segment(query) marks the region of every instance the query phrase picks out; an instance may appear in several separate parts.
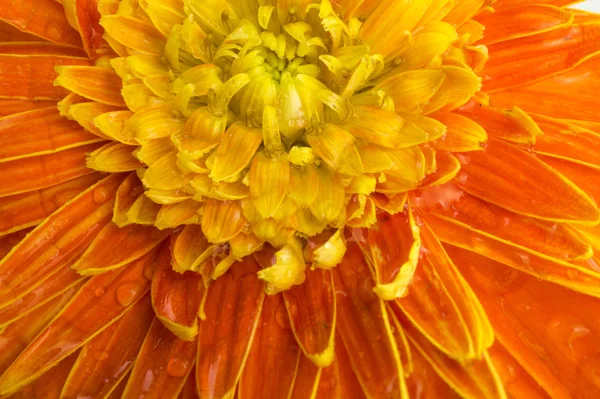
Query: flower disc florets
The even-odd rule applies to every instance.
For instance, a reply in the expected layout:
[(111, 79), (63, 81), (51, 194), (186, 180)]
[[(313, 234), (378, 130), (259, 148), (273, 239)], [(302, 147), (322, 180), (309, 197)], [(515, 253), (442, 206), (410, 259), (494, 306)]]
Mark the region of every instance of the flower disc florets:
[[(389, 15), (368, 3), (337, 5), (325, 0), (319, 3), (306, 0), (276, 2), (219, 1), (185, 0), (139, 1), (145, 12), (137, 16), (135, 8), (104, 14), (101, 23), (106, 30), (106, 39), (120, 54), (109, 63), (123, 81), (123, 96), (130, 111), (109, 112), (94, 119), (95, 126), (109, 137), (118, 137), (122, 144), (139, 146), (133, 153), (140, 163), (138, 174), (143, 184), (144, 196), (115, 216), (121, 225), (129, 223), (152, 224), (162, 229), (197, 224), (206, 238), (205, 253), (221, 253), (219, 265), (202, 273), (216, 279), (235, 261), (269, 244), (278, 249), (272, 266), (260, 272), (273, 293), (302, 282), (306, 262), (328, 269), (340, 262), (346, 250), (343, 227), (361, 228), (374, 226), (378, 212), (395, 213), (404, 209), (408, 191), (449, 181), (459, 172), (460, 164), (447, 150), (448, 140), (462, 140), (465, 150), (478, 149), (485, 140), (485, 131), (475, 129), (455, 139), (445, 126), (462, 125), (450, 111), (465, 104), (478, 90), (481, 82), (472, 70), (481, 68), (486, 56), (485, 47), (469, 47), (477, 38), (477, 26), (467, 26), (459, 36), (453, 24), (438, 20), (450, 11), (427, 6), (423, 2), (410, 6), (390, 5)], [(110, 148), (103, 148), (90, 156), (89, 166), (103, 171), (103, 158)], [(392, 289), (396, 296), (411, 276)]]

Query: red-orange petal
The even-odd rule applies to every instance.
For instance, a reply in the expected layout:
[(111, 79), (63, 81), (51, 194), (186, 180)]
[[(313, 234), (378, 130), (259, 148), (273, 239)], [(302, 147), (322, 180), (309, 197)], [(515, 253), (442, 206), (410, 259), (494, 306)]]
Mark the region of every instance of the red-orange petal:
[(0, 308), (0, 329), (11, 323), (25, 316), (56, 297), (73, 288), (79, 289), (84, 277), (78, 275), (69, 265), (65, 265), (56, 273), (26, 295), (19, 299), (4, 307)]
[(554, 221), (595, 224), (600, 220), (600, 211), (594, 201), (580, 189), (563, 176), (534, 156), (516, 146), (496, 140), (490, 140), (485, 151), (472, 153), (458, 157), (462, 164), (462, 168), (455, 180), (457, 185), (469, 193), (481, 199), (516, 213)]
[(368, 397), (363, 390), (352, 365), (348, 352), (344, 346), (340, 337), (339, 332), (336, 335), (336, 342), (339, 343), (335, 346), (336, 352), (336, 359), (335, 364), (337, 364), (338, 370), (338, 381), (340, 389), (340, 398), (347, 399), (363, 399)]
[(458, 392), (461, 397), (483, 399), (506, 399), (506, 394), (501, 381), (486, 351), (481, 359), (473, 359), (461, 363), (448, 357), (436, 348), (405, 318), (401, 314), (397, 312), (398, 316), (410, 342), (431, 365), (442, 379), (455, 390)]
[(0, 333), (0, 376), (9, 367), (18, 356), (38, 334), (64, 307), (77, 292), (77, 288), (72, 288), (61, 295), (51, 300), (42, 306), (20, 319), (2, 329)]
[(206, 318), (200, 323), (199, 330), (198, 356), (196, 368), (196, 376), (200, 397), (209, 399), (221, 398), (227, 395), (232, 395), (239, 380), (255, 334), (264, 300), (264, 284), (256, 275), (259, 269), (255, 260), (251, 257), (246, 257), (240, 262), (235, 263), (227, 272), (210, 285), (204, 308)]
[(290, 326), (282, 295), (274, 295), (266, 297), (259, 323), (239, 385), (239, 398), (263, 398), (270, 397), (277, 398), (288, 397), (292, 387), (296, 370), (301, 352), (297, 344)]
[(191, 341), (198, 334), (198, 318), (200, 306), (205, 290), (202, 277), (199, 273), (190, 271), (179, 273), (173, 270), (170, 246), (165, 244), (161, 250), (157, 268), (153, 277), (151, 290), (153, 307), (156, 315), (167, 328), (181, 339)]
[[(190, 373), (177, 399), (198, 399), (200, 398), (197, 391), (197, 387), (195, 375), (196, 375), (195, 366)], [(119, 399), (121, 398), (119, 395)]]
[(514, 244), (507, 243), (506, 241), (469, 227), (453, 219), (436, 215), (426, 215), (425, 219), (436, 235), (441, 241), (467, 250), (472, 251), (516, 269), (542, 279), (553, 282), (585, 294), (600, 297), (600, 273), (595, 266), (580, 262), (576, 264), (562, 261)]
[(38, 224), (67, 202), (98, 181), (103, 176), (98, 173), (93, 173), (46, 188), (26, 193), (9, 196), (0, 198), (0, 235), (8, 234)]
[(421, 231), (422, 246), (419, 258), (419, 264), (407, 296), (396, 300), (396, 304), (427, 339), (442, 352), (454, 359), (461, 361), (474, 358), (480, 358), (485, 348), (489, 347), (493, 341), (493, 332), (485, 315), (473, 292), (458, 271), (429, 226), (419, 219)]
[(84, 47), (88, 55), (91, 59), (95, 59), (102, 55), (108, 51), (108, 45), (104, 39), (103, 40), (104, 29), (100, 24), (101, 13), (98, 9), (98, 0), (76, 0), (76, 8), (77, 22), (79, 30)]
[[(55, 67), (65, 65), (89, 65), (89, 61), (85, 58), (81, 58), (49, 55), (24, 56), (6, 55), (0, 55), (0, 68), (3, 72), (3, 76), (0, 82), (0, 98), (19, 99), (53, 100), (57, 101), (63, 98), (68, 93), (65, 89), (53, 86), (54, 79), (58, 76)], [(30, 83), (35, 81), (35, 85)]]
[(0, 19), (11, 24), (21, 30), (52, 42), (73, 45), (71, 46), (81, 47), (81, 39), (77, 31), (71, 27), (67, 21), (63, 6), (54, 0), (12, 0), (4, 1), (0, 5)]
[(149, 252), (158, 245), (170, 235), (171, 230), (160, 230), (152, 226), (145, 226), (133, 224), (120, 228), (111, 221), (105, 226), (86, 249), (79, 260), (72, 267), (81, 274), (86, 275), (91, 275), (98, 274), (121, 267), (135, 260)]
[(431, 365), (412, 344), (410, 346), (413, 357), (414, 367), (413, 372), (407, 377), (406, 381), (410, 398), (453, 399), (460, 399), (460, 397), (436, 372)]
[(144, 257), (132, 263), (129, 267), (109, 272), (91, 279), (80, 289), (72, 300), (19, 356), (0, 378), (0, 394), (9, 394), (15, 392), (35, 379), (86, 343), (119, 318), (149, 290), (150, 282), (145, 276), (145, 270), (156, 262), (156, 252), (152, 252)]
[(0, 236), (0, 259), (4, 258), (12, 249), (14, 247), (33, 229), (31, 228), (20, 230), (10, 234)]
[(39, 100), (27, 99), (23, 100), (19, 99), (5, 99), (0, 98), (0, 116), (5, 116), (28, 111), (54, 106), (56, 106), (56, 100)]
[(183, 341), (169, 331), (159, 320), (155, 318), (139, 352), (122, 398), (127, 399), (136, 399), (142, 397), (148, 399), (154, 399), (173, 398), (177, 396), (183, 387), (187, 378), (193, 367), (196, 355), (196, 341)]
[(0, 197), (18, 194), (50, 187), (84, 175), (94, 173), (94, 171), (86, 167), (86, 154), (98, 148), (101, 144), (90, 144), (83, 146), (73, 148), (58, 152), (39, 156), (35, 156), (4, 162), (0, 162)]
[(333, 268), (337, 301), (337, 330), (342, 340), (337, 345), (344, 345), (348, 353), (353, 368), (367, 396), (374, 397), (385, 397), (406, 398), (407, 394), (401, 362), (389, 321), (385, 304), (373, 291), (375, 284), (369, 268), (356, 242), (349, 242), (347, 252), (341, 264)]
[(99, 67), (83, 66), (62, 66), (55, 68), (60, 75), (55, 81), (55, 86), (60, 86), (84, 97), (104, 104), (123, 107), (127, 106), (121, 94), (122, 84), (121, 78), (115, 73), (113, 69)]
[[(290, 391), (288, 397), (290, 399), (311, 399), (316, 396), (316, 392), (319, 386), (320, 378), (323, 369), (316, 367), (313, 362), (304, 355), (300, 355), (296, 369), (293, 383), (293, 387)], [(333, 398), (334, 396), (330, 394), (329, 398)]]
[(532, 378), (506, 349), (502, 345), (497, 339), (495, 343), (488, 351), (490, 357), (501, 379), (509, 398), (546, 399), (552, 399), (546, 391)]
[(334, 360), (334, 336), (336, 320), (336, 305), (332, 271), (318, 268), (314, 270), (307, 270), (305, 281), (301, 284), (283, 292), (283, 296), (289, 316), (292, 329), (297, 340), (305, 355), (319, 367), (328, 367)]
[(575, 260), (588, 259), (592, 254), (592, 250), (589, 244), (581, 239), (563, 224), (540, 221), (533, 218), (513, 213), (470, 195), (452, 184), (448, 184), (437, 188), (431, 188), (425, 191), (416, 193), (411, 197), (411, 202), (427, 214), (437, 214), (464, 224), (472, 228), (482, 231), (511, 243), (563, 260)]
[(101, 398), (115, 390), (128, 373), (132, 366), (154, 317), (149, 295), (147, 295), (128, 310), (123, 317), (108, 327), (83, 347), (62, 391), (61, 399), (77, 399), (83, 397), (96, 397)]
[(89, 244), (95, 236), (110, 219), (114, 194), (122, 179), (121, 175), (112, 175), (102, 180), (79, 195), (46, 219), (12, 250), (10, 254), (0, 261), (0, 279), (3, 283), (0, 287), (0, 306), (10, 303), (22, 297), (59, 270), (63, 266), (72, 262)]
[(45, 42), (0, 42), (0, 54), (38, 55), (53, 55), (75, 57), (86, 57), (86, 53), (80, 48), (67, 45), (63, 45)]
[(65, 382), (78, 356), (78, 352), (75, 352), (63, 360), (56, 366), (46, 372), (32, 383), (10, 397), (11, 399), (52, 398), (59, 398)]
[(4, 21), (0, 20), (0, 42), (25, 42), (27, 41), (31, 42), (40, 40), (37, 36), (24, 32)]

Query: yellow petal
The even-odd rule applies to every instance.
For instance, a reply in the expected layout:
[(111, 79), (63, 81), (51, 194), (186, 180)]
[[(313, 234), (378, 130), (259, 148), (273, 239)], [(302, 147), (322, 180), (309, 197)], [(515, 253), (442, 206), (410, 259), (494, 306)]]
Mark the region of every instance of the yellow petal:
[(290, 180), (290, 166), (286, 153), (276, 158), (271, 158), (263, 152), (259, 152), (255, 156), (250, 169), (250, 197), (258, 212), (265, 218), (273, 216), (282, 203), (287, 192)]
[(358, 151), (355, 145), (355, 139), (351, 134), (334, 124), (326, 124), (323, 129), (316, 134), (312, 135), (307, 135), (308, 142), (318, 156), (329, 166), (340, 173), (352, 176), (357, 176), (363, 173), (363, 168)]
[(267, 282), (266, 292), (270, 295), (273, 295), (290, 288), (294, 285), (303, 283), (305, 279), (305, 271), (306, 267), (302, 253), (300, 241), (297, 239), (293, 239), (280, 250), (275, 253), (275, 263), (271, 266), (258, 272), (258, 277)]
[(226, 202), (214, 200), (207, 200), (203, 209), (202, 226), (202, 231), (208, 240), (212, 243), (224, 243), (231, 239), (241, 232), (247, 223), (242, 211), (239, 201), (228, 201)]
[(102, 147), (89, 154), (87, 158), (87, 164), (88, 168), (104, 172), (116, 173), (132, 171), (144, 165), (131, 154), (135, 148), (134, 147), (119, 143), (111, 143), (105, 145)]
[(238, 122), (229, 127), (225, 133), (221, 142), (214, 153), (213, 166), (209, 176), (217, 182), (229, 179), (240, 172), (249, 165), (254, 155), (262, 141), (262, 129), (250, 128), (240, 122)]

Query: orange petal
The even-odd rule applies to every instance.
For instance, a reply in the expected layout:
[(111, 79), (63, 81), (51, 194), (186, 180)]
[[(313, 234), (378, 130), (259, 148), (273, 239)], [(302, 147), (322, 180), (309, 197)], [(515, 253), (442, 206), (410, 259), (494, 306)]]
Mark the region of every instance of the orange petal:
[(336, 354), (336, 360), (334, 364), (336, 364), (338, 368), (338, 381), (340, 389), (340, 398), (359, 399), (368, 398), (362, 387), (353, 368), (348, 352), (342, 343), (339, 332), (336, 335), (336, 342), (339, 343), (335, 346)]
[[(200, 398), (197, 391), (197, 387), (195, 375), (196, 375), (195, 366), (190, 373), (177, 399), (198, 399)], [(117, 397), (120, 399), (122, 396)]]
[(425, 220), (442, 242), (479, 253), (484, 256), (539, 278), (554, 282), (577, 291), (598, 297), (600, 296), (600, 274), (596, 268), (587, 264), (573, 264), (550, 257), (523, 247), (508, 243), (504, 240), (490, 235), (484, 232), (470, 228), (452, 219), (435, 215), (426, 215)]
[(72, 28), (67, 21), (63, 8), (60, 3), (53, 0), (18, 0), (20, 1), (3, 2), (0, 6), (0, 19), (7, 22), (21, 30), (52, 42), (66, 44), (78, 47), (81, 47), (81, 39), (77, 31)]
[(172, 398), (177, 396), (183, 387), (188, 375), (192, 370), (195, 359), (196, 342), (183, 341), (169, 331), (159, 320), (155, 318), (139, 352), (122, 398), (127, 399), (139, 398), (141, 396), (149, 399)]
[(600, 392), (597, 375), (593, 372), (600, 366), (598, 354), (600, 350), (600, 342), (596, 339), (600, 326), (598, 319), (590, 316), (600, 311), (600, 300), (576, 293), (570, 290), (511, 269), (469, 251), (449, 247), (448, 251), (480, 299), (494, 327), (498, 339), (504, 347), (517, 361), (548, 393), (550, 397), (560, 399), (579, 397), (596, 397)]
[(61, 266), (71, 263), (89, 244), (95, 236), (110, 219), (112, 212), (112, 199), (122, 178), (118, 175), (113, 175), (102, 180), (85, 191), (47, 218), (39, 225), (6, 256), (0, 263), (0, 280), (4, 281), (0, 288), (0, 306), (18, 299), (35, 288), (53, 274), (59, 271)]
[(428, 339), (437, 348), (452, 358), (462, 361), (481, 356), (483, 349), (489, 347), (493, 341), (493, 332), (474, 295), (462, 278), (427, 225), (421, 224), (421, 237), (423, 241), (419, 255), (419, 262), (407, 295), (396, 300), (396, 304), (401, 308), (404, 313)]
[(85, 166), (85, 157), (87, 153), (98, 148), (100, 144), (90, 144), (85, 146), (77, 147), (54, 153), (44, 155), (25, 158), (4, 162), (0, 162), (0, 197), (22, 193), (41, 189), (53, 186), (78, 177), (95, 172)]
[(265, 300), (259, 323), (239, 385), (239, 397), (244, 398), (262, 398), (271, 397), (278, 398), (289, 397), (301, 353), (292, 332), (282, 295), (269, 295)]
[(0, 309), (0, 328), (4, 327), (9, 324), (23, 317), (42, 306), (49, 301), (69, 290), (73, 289), (78, 290), (84, 277), (78, 275), (69, 265), (65, 265), (61, 270), (53, 275), (33, 290), (23, 297)]
[(333, 269), (337, 299), (337, 330), (341, 337), (338, 345), (343, 344), (347, 350), (353, 368), (367, 396), (406, 398), (407, 394), (399, 353), (395, 343), (384, 302), (372, 291), (375, 285), (368, 266), (357, 244), (349, 241), (347, 253), (342, 263)]
[[(84, 58), (67, 57), (50, 55), (30, 56), (26, 56), (0, 55), (0, 70), (4, 71), (2, 80), (0, 83), (0, 97), (18, 99), (59, 100), (63, 98), (68, 92), (62, 88), (55, 87), (53, 83), (57, 75), (55, 67), (66, 65), (88, 65), (89, 61)], [(31, 82), (36, 82), (36, 84), (31, 84)]]
[(242, 211), (239, 201), (229, 201), (225, 202), (214, 200), (206, 200), (204, 208), (204, 212), (202, 222), (202, 231), (208, 240), (212, 243), (220, 243), (225, 242), (240, 233), (247, 223)]
[(0, 54), (38, 55), (53, 55), (85, 58), (86, 54), (82, 49), (68, 45), (64, 45), (45, 42), (0, 42)]
[(136, 172), (131, 172), (119, 187), (116, 193), (115, 202), (112, 221), (119, 227), (123, 227), (131, 223), (130, 222), (127, 217), (127, 212), (135, 202), (144, 192), (144, 188), (138, 177)]
[(96, 397), (103, 397), (113, 390), (124, 378), (131, 368), (154, 317), (149, 296), (145, 296), (127, 311), (123, 317), (110, 325), (82, 348), (78, 358), (64, 386), (61, 397), (68, 398), (75, 398), (83, 396)]
[(109, 272), (91, 279), (82, 287), (73, 299), (61, 312), (37, 337), (0, 378), (0, 393), (5, 394), (14, 392), (32, 381), (83, 345), (120, 317), (150, 289), (150, 282), (145, 276), (145, 270), (154, 265), (156, 258), (156, 252), (149, 254), (133, 263), (127, 268)]
[[(297, 366), (295, 371), (295, 375), (293, 383), (293, 387), (289, 394), (288, 398), (293, 399), (312, 399), (313, 397), (317, 397), (316, 392), (319, 387), (320, 378), (322, 370), (315, 366), (312, 361), (305, 356), (301, 355), (299, 358)], [(332, 399), (333, 395), (328, 397)]]
[(102, 177), (100, 173), (94, 173), (46, 188), (35, 191), (0, 198), (0, 235), (6, 234), (26, 228), (38, 224), (64, 204), (95, 183)]
[(397, 314), (411, 343), (416, 349), (431, 365), (439, 376), (449, 385), (463, 397), (471, 398), (506, 399), (506, 393), (497, 372), (486, 350), (481, 359), (473, 359), (462, 363), (448, 357), (431, 344), (410, 322), (398, 313)]
[(456, 179), (457, 184), (467, 192), (481, 199), (514, 212), (546, 220), (575, 222), (592, 224), (600, 221), (600, 211), (591, 198), (563, 176), (532, 155), (512, 145), (496, 140), (490, 140), (486, 151), (470, 153), (466, 156), (460, 157), (462, 168)]
[(573, 14), (569, 10), (565, 10), (551, 5), (541, 4), (517, 4), (515, 8), (501, 9), (494, 13), (487, 12), (477, 16), (477, 21), (486, 26), (484, 39), (482, 40), (482, 44), (489, 45), (516, 38), (525, 37), (548, 31), (568, 25), (573, 21)]
[(508, 397), (516, 398), (541, 399), (552, 399), (549, 395), (523, 368), (507, 350), (503, 347), (501, 343), (497, 340), (494, 345), (488, 351), (490, 357), (501, 379), (506, 391)]
[[(483, 89), (487, 92), (495, 92), (529, 84), (571, 69), (600, 53), (600, 41), (596, 39), (600, 36), (600, 24), (593, 23), (591, 24), (578, 24), (557, 28), (545, 33), (506, 41), (488, 46), (490, 58), (481, 73), (484, 83)], [(514, 63), (518, 59), (518, 67)]]
[(52, 107), (56, 106), (56, 100), (34, 100), (26, 99), (28, 100), (12, 99), (0, 99), (0, 116), (6, 116), (18, 113), (30, 111), (43, 108)]
[(534, 152), (556, 158), (569, 160), (574, 162), (586, 164), (597, 168), (600, 167), (600, 159), (598, 155), (600, 148), (599, 144), (600, 136), (596, 131), (588, 130), (562, 120), (549, 117), (534, 115), (533, 117), (545, 134), (538, 137), (535, 144), (532, 149)]
[(151, 290), (153, 306), (156, 315), (169, 330), (181, 339), (189, 341), (193, 340), (198, 331), (198, 315), (202, 299), (204, 295), (204, 287), (201, 275), (195, 272), (188, 271), (181, 274), (174, 271), (171, 262), (171, 253), (168, 245), (164, 245), (159, 258), (158, 267), (153, 277)]
[(39, 41), (38, 37), (28, 33), (22, 31), (6, 22), (0, 20), (0, 42), (30, 42)]
[(472, 196), (449, 183), (448, 185), (414, 194), (410, 201), (428, 214), (437, 214), (454, 220), (474, 229), (479, 230), (518, 246), (523, 246), (558, 259), (571, 260), (581, 260), (588, 259), (592, 254), (590, 245), (571, 232), (565, 225), (541, 221), (507, 211), (501, 208)]
[(264, 283), (255, 275), (258, 271), (258, 264), (250, 257), (246, 257), (240, 262), (235, 263), (228, 272), (211, 284), (208, 290), (208, 296), (204, 307), (206, 318), (200, 323), (198, 355), (196, 370), (196, 375), (200, 397), (211, 399), (232, 396), (240, 377), (256, 331), (264, 299)]
[(543, 134), (539, 127), (530, 116), (517, 107), (511, 107), (511, 109), (503, 109), (490, 106), (482, 101), (473, 100), (458, 110), (459, 113), (479, 124), (490, 136), (517, 143), (528, 144), (534, 144), (537, 137)]
[(121, 79), (112, 69), (99, 67), (83, 66), (64, 66), (55, 68), (59, 75), (53, 83), (91, 100), (110, 105), (125, 107), (126, 105), (121, 94), (122, 83)]
[(307, 357), (318, 367), (328, 367), (334, 360), (334, 335), (336, 319), (336, 302), (331, 271), (322, 269), (306, 270), (306, 277), (303, 283), (283, 292), (286, 307), (289, 315), (291, 326), (298, 343)]
[(88, 275), (100, 274), (107, 271), (121, 267), (141, 257), (149, 252), (153, 249), (170, 235), (171, 230), (159, 230), (154, 227), (133, 224), (120, 228), (111, 221), (106, 225), (88, 246), (85, 251), (79, 259), (72, 267), (77, 270), (79, 274)]
[[(600, 89), (600, 57), (596, 57), (583, 63), (574, 69), (529, 85), (523, 86), (490, 94), (491, 104), (496, 107), (508, 108), (516, 106), (528, 112), (544, 115), (549, 115), (555, 118), (591, 120), (597, 120), (600, 103), (600, 98), (596, 95)], [(538, 101), (542, 97), (547, 101)]]
[(104, 28), (99, 24), (100, 20), (101, 14), (98, 8), (98, 0), (76, 0), (76, 12), (78, 29), (82, 38), (84, 47), (88, 55), (91, 59), (95, 59), (107, 52), (108, 45), (103, 38)]
[(414, 364), (413, 372), (407, 377), (406, 381), (410, 397), (413, 398), (427, 398), (460, 399), (460, 397), (438, 374), (430, 364), (413, 345), (410, 346)]
[(566, 177), (589, 195), (596, 203), (600, 203), (600, 172), (597, 168), (565, 160), (544, 156), (538, 157), (541, 159), (548, 165)]
[(419, 228), (416, 224), (411, 211), (407, 211), (393, 216), (387, 215), (382, 215), (375, 226), (368, 230), (367, 249), (374, 266), (377, 284), (374, 291), (384, 300), (390, 300), (406, 296), (408, 287), (412, 280), (417, 266), (421, 244)]
[(76, 293), (79, 287), (76, 287), (69, 290), (13, 323), (3, 328), (0, 333), (0, 374), (2, 374), (37, 335), (64, 307)]
[(58, 398), (61, 393), (64, 384), (78, 356), (78, 351), (63, 360), (56, 366), (49, 370), (43, 375), (32, 383), (13, 395), (10, 398), (17, 399), (44, 398)]
[(32, 228), (24, 229), (10, 234), (0, 236), (0, 259), (5, 257), (25, 236), (31, 232)]

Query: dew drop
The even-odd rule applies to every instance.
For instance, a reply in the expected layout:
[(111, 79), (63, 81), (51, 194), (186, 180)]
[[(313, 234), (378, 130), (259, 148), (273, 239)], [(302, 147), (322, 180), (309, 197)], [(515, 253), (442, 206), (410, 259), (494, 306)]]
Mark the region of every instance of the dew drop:
[(574, 269), (569, 269), (567, 272), (567, 274), (568, 278), (573, 279), (573, 280), (577, 278), (579, 274), (579, 271)]
[(94, 291), (94, 295), (97, 297), (100, 297), (105, 294), (105, 289), (103, 287), (99, 287)]
[(101, 205), (105, 203), (110, 199), (110, 195), (108, 191), (105, 187), (98, 187), (93, 190), (92, 196), (93, 194), (93, 200), (96, 204)]
[(139, 288), (138, 284), (131, 282), (125, 283), (116, 288), (116, 293), (115, 291), (117, 301), (120, 305), (125, 307), (130, 305), (136, 300), (139, 295)]
[(179, 378), (185, 376), (187, 372), (189, 366), (188, 362), (182, 359), (176, 357), (172, 357), (169, 361), (167, 365), (167, 372), (170, 376)]

